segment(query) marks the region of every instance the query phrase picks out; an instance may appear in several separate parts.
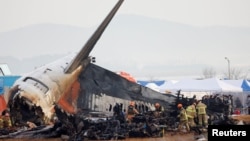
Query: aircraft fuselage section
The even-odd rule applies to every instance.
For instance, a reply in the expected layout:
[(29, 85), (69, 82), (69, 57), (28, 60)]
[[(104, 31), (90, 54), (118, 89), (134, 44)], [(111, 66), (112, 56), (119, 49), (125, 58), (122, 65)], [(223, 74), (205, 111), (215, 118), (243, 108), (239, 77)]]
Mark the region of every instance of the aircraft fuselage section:
[(17, 96), (24, 97), (29, 104), (41, 107), (44, 113), (47, 117), (51, 117), (52, 114), (51, 109), (59, 100), (65, 92), (69, 90), (72, 85), (78, 78), (78, 77), (82, 70), (82, 68), (80, 65), (74, 72), (67, 74), (64, 73), (64, 70), (67, 65), (72, 59), (74, 56), (75, 55), (69, 56), (68, 56), (63, 59), (47, 65), (41, 67), (28, 74), (23, 76), (14, 83), (14, 86), (18, 84), (19, 92)]

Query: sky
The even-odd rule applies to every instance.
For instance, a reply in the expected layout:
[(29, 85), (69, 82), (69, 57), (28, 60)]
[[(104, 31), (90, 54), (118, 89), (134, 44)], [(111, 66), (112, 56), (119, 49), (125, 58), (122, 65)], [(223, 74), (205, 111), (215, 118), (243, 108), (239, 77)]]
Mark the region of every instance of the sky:
[[(250, 8), (249, 10), (250, 0), (173, 0), (125, 0), (122, 5), (117, 14), (132, 14), (139, 15), (186, 24), (203, 27), (204, 26), (222, 25), (223, 26), (250, 27)], [(82, 27), (89, 27), (98, 24), (114, 5), (118, 0), (41, 0), (0, 0), (0, 15), (1, 19), (0, 28), (0, 32), (2, 32), (29, 25), (33, 24), (44, 23), (67, 24)]]
[[(121, 15), (125, 14), (149, 17), (151, 18), (183, 24), (201, 28), (215, 26), (246, 28), (250, 28), (250, 7), (249, 9), (250, 1), (248, 0), (125, 0), (118, 11), (116, 15)], [(89, 28), (98, 25), (104, 18), (110, 10), (116, 4), (117, 0), (43, 0), (0, 0), (0, 33), (8, 32), (20, 28), (43, 23), (69, 25), (78, 27)], [(222, 60), (225, 66), (225, 60)], [(143, 64), (138, 64), (139, 66), (143, 66)]]

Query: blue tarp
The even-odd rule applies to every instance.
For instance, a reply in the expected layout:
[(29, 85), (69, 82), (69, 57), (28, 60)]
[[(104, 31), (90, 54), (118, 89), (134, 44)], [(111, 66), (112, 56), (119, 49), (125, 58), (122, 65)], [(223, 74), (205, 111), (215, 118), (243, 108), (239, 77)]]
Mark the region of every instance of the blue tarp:
[(242, 83), (241, 88), (242, 86), (243, 91), (250, 91), (250, 82), (246, 80), (243, 80)]
[(4, 83), (3, 79), (0, 79), (0, 93), (1, 95), (3, 93), (4, 85), (3, 81)]
[(15, 76), (17, 75), (13, 76), (0, 76), (0, 95), (4, 93), (4, 87), (11, 87), (18, 78), (20, 78), (20, 76)]
[(165, 80), (151, 81), (144, 81), (138, 80), (137, 83), (143, 86), (145, 86), (149, 83), (154, 83), (158, 86), (160, 86), (164, 84)]
[(250, 92), (250, 82), (246, 79), (240, 79), (238, 80), (222, 80), (225, 82), (231, 84), (235, 86), (240, 87), (242, 88), (243, 92)]

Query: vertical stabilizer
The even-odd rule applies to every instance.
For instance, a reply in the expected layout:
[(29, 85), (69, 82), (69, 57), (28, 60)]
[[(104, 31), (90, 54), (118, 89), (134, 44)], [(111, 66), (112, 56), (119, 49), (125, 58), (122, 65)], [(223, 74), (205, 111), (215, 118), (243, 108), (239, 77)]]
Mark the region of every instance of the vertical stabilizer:
[(79, 53), (78, 53), (74, 59), (65, 70), (65, 73), (70, 73), (74, 71), (77, 67), (83, 64), (84, 64), (88, 63), (85, 61), (89, 61), (88, 58), (89, 55), (92, 50), (106, 28), (107, 26), (110, 22), (117, 11), (124, 0), (119, 0), (115, 6), (114, 7), (101, 24), (94, 33), (83, 47)]
[(0, 76), (9, 75), (11, 75), (11, 72), (7, 64), (0, 64)]

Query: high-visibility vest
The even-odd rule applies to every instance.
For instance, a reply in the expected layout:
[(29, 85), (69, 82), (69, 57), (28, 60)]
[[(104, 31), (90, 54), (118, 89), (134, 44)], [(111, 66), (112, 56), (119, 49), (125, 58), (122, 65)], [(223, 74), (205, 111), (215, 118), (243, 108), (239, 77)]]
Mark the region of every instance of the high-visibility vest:
[(206, 114), (206, 105), (200, 102), (200, 104), (199, 102), (196, 106), (197, 112), (198, 115), (202, 114)]
[(186, 110), (183, 108), (182, 108), (179, 115), (180, 115), (179, 118), (180, 116), (180, 121), (184, 121), (188, 119), (187, 116)]
[(1, 116), (0, 118), (0, 129), (4, 128), (3, 127), (3, 120)]
[(194, 105), (191, 105), (186, 108), (187, 116), (187, 117), (192, 118), (194, 118), (196, 113), (196, 109), (195, 109)]
[(3, 127), (8, 128), (6, 127), (11, 127), (12, 125), (11, 120), (9, 116), (4, 116), (2, 117), (3, 121)]

